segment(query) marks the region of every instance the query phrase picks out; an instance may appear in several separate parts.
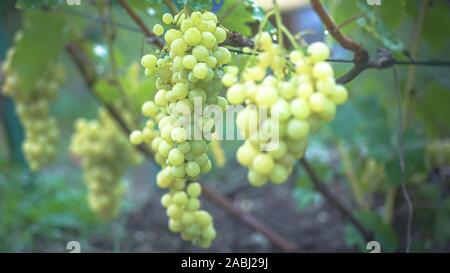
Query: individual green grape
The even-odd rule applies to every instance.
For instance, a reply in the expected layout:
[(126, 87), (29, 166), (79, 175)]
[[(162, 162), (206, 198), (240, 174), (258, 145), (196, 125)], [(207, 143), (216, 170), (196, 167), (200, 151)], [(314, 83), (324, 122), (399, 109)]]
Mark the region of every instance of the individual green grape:
[(181, 38), (176, 38), (171, 44), (170, 51), (172, 55), (172, 52), (174, 56), (178, 56), (186, 52), (187, 48), (188, 45), (186, 44), (185, 40)]
[(216, 45), (216, 39), (214, 35), (212, 33), (208, 32), (202, 32), (201, 35), (201, 44), (207, 48), (211, 49), (215, 47)]
[(227, 98), (229, 102), (236, 105), (244, 102), (246, 98), (245, 90), (243, 86), (239, 85), (234, 85), (228, 89), (227, 94)]
[[(197, 28), (193, 27), (190, 27), (184, 34), (184, 39), (187, 45), (192, 46), (198, 45), (202, 40), (202, 34)], [(204, 32), (207, 33), (209, 32)]]
[(187, 84), (179, 82), (174, 85), (172, 89), (173, 95), (176, 99), (181, 99), (185, 98), (188, 94), (189, 93), (189, 89), (187, 85)]
[(221, 27), (217, 27), (214, 31), (214, 35), (218, 44), (219, 44), (223, 43), (226, 39), (227, 35), (225, 30)]
[(307, 50), (307, 51), (311, 58), (314, 62), (319, 62), (324, 61), (329, 58), (330, 52), (330, 51), (327, 46), (323, 43), (319, 42), (317, 42), (310, 44)]
[(313, 76), (318, 79), (322, 79), (330, 77), (333, 77), (333, 70), (330, 64), (326, 62), (319, 62), (315, 64), (312, 71)]
[(208, 151), (208, 147), (205, 141), (203, 140), (195, 140), (190, 142), (191, 146), (191, 150), (194, 155), (200, 155)]
[(171, 133), (171, 139), (176, 142), (178, 143), (182, 143), (187, 140), (188, 136), (186, 131), (184, 128), (180, 128), (174, 128)]
[(260, 87), (256, 96), (256, 102), (258, 106), (272, 106), (278, 99), (278, 93), (276, 89), (270, 86), (262, 86), (261, 89)]
[(302, 120), (292, 119), (288, 122), (287, 133), (287, 134), (291, 139), (298, 140), (305, 138), (308, 135), (309, 131), (309, 127), (308, 123)]
[(183, 59), (183, 64), (184, 68), (189, 69), (187, 70), (192, 70), (195, 66), (197, 64), (197, 60), (195, 56), (191, 55), (185, 55)]
[(200, 79), (204, 79), (207, 75), (208, 71), (208, 66), (204, 63), (198, 63), (194, 66), (193, 70), (193, 74), (196, 78)]
[(255, 186), (256, 187), (260, 187), (266, 184), (268, 181), (267, 177), (260, 174), (253, 170), (249, 170), (247, 177), (251, 185)]
[(303, 120), (309, 117), (310, 113), (310, 108), (308, 103), (305, 99), (301, 98), (297, 98), (293, 100), (292, 99), (290, 106), (291, 111), (293, 115), (294, 116), (299, 119), (302, 120)]
[(196, 46), (192, 49), (192, 53), (196, 58), (197, 60), (203, 62), (207, 61), (207, 60), (209, 56), (209, 52), (207, 48), (201, 45), (197, 46)]
[(180, 206), (186, 205), (188, 201), (188, 197), (186, 193), (182, 191), (178, 192), (173, 195), (172, 202)]
[(146, 54), (148, 55), (144, 55), (141, 60), (141, 64), (147, 69), (152, 69), (152, 70), (156, 69), (156, 65), (157, 59), (154, 55), (150, 54)]
[(155, 35), (160, 36), (163, 34), (164, 34), (164, 30), (163, 26), (159, 24), (155, 24), (153, 27), (153, 29), (152, 29), (155, 34)]
[(200, 167), (198, 163), (193, 161), (191, 161), (186, 164), (186, 173), (191, 177), (195, 177), (199, 175), (200, 173)]
[(151, 117), (156, 117), (157, 113), (158, 115), (159, 110), (158, 106), (153, 102), (151, 101), (147, 101), (143, 104), (142, 109), (142, 113), (144, 116)]
[(200, 196), (202, 190), (201, 185), (197, 182), (196, 182), (189, 184), (189, 186), (187, 188), (187, 192), (190, 198), (196, 198)]
[(231, 61), (231, 54), (229, 50), (227, 48), (223, 47), (219, 47), (214, 53), (214, 56), (217, 60), (219, 65), (230, 63)]
[(309, 103), (311, 110), (317, 113), (320, 113), (324, 111), (326, 106), (327, 100), (326, 96), (321, 93), (314, 93), (310, 98)]
[(269, 155), (265, 153), (260, 153), (253, 159), (252, 166), (255, 171), (259, 174), (264, 175), (269, 175), (272, 170), (274, 165), (274, 161), (272, 157)]
[(177, 39), (182, 37), (183, 35), (181, 31), (174, 29), (170, 29), (165, 33), (164, 38), (167, 43), (167, 44), (171, 45), (173, 41)]
[(331, 95), (331, 98), (335, 104), (339, 105), (344, 103), (347, 99), (348, 97), (348, 93), (347, 89), (343, 86), (339, 84)]
[(282, 165), (278, 164), (275, 164), (272, 171), (270, 175), (270, 181), (271, 181), (275, 184), (280, 184), (287, 180), (289, 174), (287, 169)]
[(255, 149), (250, 142), (246, 142), (243, 146), (239, 147), (236, 154), (238, 162), (243, 165), (246, 166), (251, 166), (251, 165), (253, 162), (253, 158), (255, 158), (258, 153), (258, 150)]
[(289, 119), (291, 115), (291, 108), (289, 104), (284, 100), (279, 99), (270, 109), (271, 114), (272, 116), (277, 118), (280, 121), (285, 121)]
[[(288, 148), (285, 142), (281, 140), (279, 142), (274, 145), (273, 149), (272, 149), (267, 153), (270, 155), (275, 159), (282, 159), (288, 152)], [(257, 152), (256, 149), (255, 152)]]
[(334, 78), (333, 78), (330, 76), (320, 79), (318, 79), (316, 83), (316, 87), (317, 91), (327, 96), (329, 96), (334, 92), (336, 88), (336, 84)]
[(168, 155), (168, 160), (172, 167), (173, 166), (179, 165), (184, 162), (185, 158), (184, 153), (182, 153), (178, 148), (174, 148), (172, 149), (171, 149)]
[(310, 83), (306, 82), (305, 83), (301, 83), (298, 87), (297, 92), (298, 97), (301, 98), (308, 100), (314, 92), (313, 88)]
[(172, 14), (168, 13), (165, 13), (162, 18), (163, 22), (166, 24), (171, 24), (173, 22), (173, 18)]

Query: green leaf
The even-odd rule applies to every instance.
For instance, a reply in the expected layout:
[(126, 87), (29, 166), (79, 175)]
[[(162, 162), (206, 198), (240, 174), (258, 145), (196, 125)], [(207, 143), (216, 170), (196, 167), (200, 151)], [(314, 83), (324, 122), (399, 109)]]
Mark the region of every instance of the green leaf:
[(124, 75), (120, 81), (126, 92), (132, 101), (136, 109), (140, 109), (144, 102), (153, 98), (156, 91), (155, 84), (156, 81), (154, 76), (148, 77), (143, 75), (141, 65), (138, 63), (132, 63), (129, 67), (126, 74)]
[(398, 158), (392, 158), (391, 160), (386, 163), (385, 167), (386, 173), (389, 179), (388, 180), (388, 185), (392, 187), (396, 187), (400, 185), (401, 183), (401, 170), (399, 160)]
[[(392, 226), (383, 223), (382, 219), (377, 213), (369, 211), (356, 211), (354, 214), (356, 218), (360, 221), (365, 228), (371, 231), (375, 234), (375, 239), (380, 243), (382, 252), (393, 252), (397, 247), (398, 243), (398, 239), (396, 233)], [(363, 238), (353, 225), (350, 225), (350, 227), (346, 227), (346, 242), (351, 245), (356, 246), (366, 251), (366, 243)]]
[(18, 0), (16, 3), (16, 8), (21, 9), (36, 9), (45, 7), (48, 8), (53, 8), (66, 4), (66, 0)]
[(55, 61), (57, 57), (63, 48), (67, 36), (66, 19), (61, 13), (34, 10), (36, 11), (29, 11), (26, 15), (24, 26), (22, 31), (23, 35), (14, 45), (15, 53), (12, 58), (11, 63), (11, 67), (21, 80), (19, 83), (21, 92), (28, 92), (50, 64)]
[(438, 84), (434, 83), (428, 86), (425, 90), (421, 98), (414, 101), (417, 117), (422, 120), (423, 124), (428, 132), (430, 134), (434, 136), (449, 134), (450, 130), (449, 126), (450, 108), (448, 103), (450, 100), (450, 91), (446, 88)]
[(252, 11), (253, 18), (258, 20), (260, 21), (264, 18), (266, 14), (262, 7), (254, 0), (245, 0), (246, 5), (250, 7)]
[(392, 157), (391, 134), (391, 129), (388, 125), (387, 114), (382, 106), (378, 97), (374, 96), (358, 96), (352, 98), (349, 102), (339, 108), (335, 119), (330, 126), (339, 138), (347, 142), (362, 146), (366, 148), (368, 156), (373, 158), (380, 162), (384, 162)]
[[(403, 136), (403, 155), (405, 166), (405, 182), (412, 182), (408, 178), (417, 173), (424, 172), (426, 171), (424, 163), (426, 141), (425, 136), (421, 134), (419, 130), (410, 130), (405, 132)], [(389, 186), (399, 186), (401, 181), (401, 172), (399, 160), (398, 155), (398, 150), (396, 146), (394, 149), (392, 158), (388, 161), (385, 167), (386, 168), (386, 172), (389, 178)]]
[(223, 6), (217, 14), (220, 22), (228, 29), (232, 31), (236, 31), (241, 33), (245, 36), (251, 36), (252, 34), (251, 23), (254, 23), (256, 18), (261, 18), (262, 16), (261, 12), (256, 5), (252, 1), (230, 0), (225, 0)]
[(450, 229), (446, 228), (450, 225), (450, 199), (446, 199), (442, 206), (442, 207), (437, 210), (436, 215), (435, 230), (435, 234), (434, 236), (436, 241), (441, 243), (442, 245), (449, 240), (450, 240)]
[[(331, 0), (322, 1), (326, 4), (328, 10), (333, 16), (338, 25), (350, 18), (361, 13), (360, 9), (358, 5), (358, 1), (341, 1)], [(345, 25), (341, 30), (345, 33), (351, 33), (359, 26), (355, 23)]]
[(348, 246), (357, 247), (362, 251), (366, 251), (366, 245), (367, 243), (364, 238), (354, 225), (348, 224), (345, 227), (344, 231), (344, 235), (345, 241)]
[(297, 204), (298, 209), (301, 211), (308, 207), (310, 205), (315, 203), (319, 203), (322, 199), (322, 197), (319, 193), (314, 190), (314, 187), (310, 180), (307, 176), (303, 175), (299, 177), (299, 178), (292, 193), (293, 197)]
[(116, 87), (110, 83), (103, 79), (101, 80), (96, 81), (94, 88), (94, 90), (97, 94), (102, 100), (103, 101), (107, 103), (111, 103), (115, 101), (119, 96), (119, 94)]
[(394, 1), (383, 1), (382, 5), (378, 6), (373, 6), (372, 8), (381, 21), (382, 20), (383, 24), (392, 29), (397, 29), (406, 15), (406, 5), (405, 0), (396, 0)]
[[(428, 5), (425, 15), (423, 26), (423, 35), (430, 45), (435, 50), (443, 49), (450, 37), (444, 33), (450, 33), (450, 16), (448, 16), (450, 13), (450, 4), (446, 1), (433, 1), (433, 4)], [(417, 14), (414, 16), (418, 16)]]
[[(398, 39), (398, 35), (392, 31), (398, 28), (398, 25), (405, 16), (406, 15), (404, 0), (397, 0), (395, 1), (385, 1), (380, 7), (372, 7), (363, 2), (358, 2), (361, 10), (366, 16), (358, 20), (358, 24), (369, 34), (378, 41), (382, 43), (383, 47), (387, 48), (394, 52), (403, 52), (405, 48), (404, 44)], [(386, 6), (392, 6), (390, 7), (384, 7), (388, 3), (392, 3)]]

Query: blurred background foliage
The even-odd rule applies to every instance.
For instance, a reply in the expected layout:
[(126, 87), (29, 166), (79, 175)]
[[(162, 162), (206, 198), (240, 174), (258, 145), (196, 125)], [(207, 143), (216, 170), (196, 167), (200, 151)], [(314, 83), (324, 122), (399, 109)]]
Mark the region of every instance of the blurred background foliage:
[[(63, 47), (69, 42), (83, 46), (100, 77), (92, 88), (98, 97), (107, 102), (127, 101), (132, 112), (139, 118), (140, 105), (155, 94), (154, 79), (144, 77), (139, 61), (142, 55), (155, 49), (114, 0), (110, 15), (102, 14), (95, 1), (81, 0), (81, 6), (72, 6), (61, 0), (0, 1), (0, 59), (4, 61), (6, 49), (12, 44), (14, 33), (21, 28), (31, 33), (19, 46), (26, 54), (19, 60), (24, 90), (32, 85), (41, 70), (54, 55), (65, 68), (65, 80), (60, 89), (60, 95), (52, 110), (57, 116), (61, 131), (58, 158), (50, 167), (38, 173), (29, 172), (19, 146), (23, 135), (11, 101), (2, 96), (0, 100), (0, 251), (65, 251), (65, 242), (75, 239), (92, 246), (91, 251), (138, 251), (137, 247), (125, 247), (120, 243), (129, 234), (126, 220), (150, 199), (158, 203), (160, 194), (154, 184), (156, 167), (145, 161), (142, 167), (131, 170), (128, 177), (130, 189), (120, 218), (111, 223), (102, 223), (90, 212), (85, 199), (86, 190), (80, 168), (67, 152), (75, 118), (95, 118), (98, 105)], [(398, 74), (398, 83), (394, 78), (394, 69), (368, 70), (347, 85), (352, 98), (338, 110), (335, 120), (311, 137), (307, 154), (321, 178), (336, 195), (381, 243), (383, 251), (401, 251), (405, 243), (406, 204), (400, 190), (400, 171), (397, 136), (400, 131), (396, 95), (398, 90), (402, 97), (405, 180), (414, 204), (413, 237), (413, 251), (449, 251), (450, 227), (449, 169), (450, 97), (449, 67), (399, 65), (394, 68)], [(450, 2), (445, 0), (410, 0), (382, 1), (381, 6), (369, 6), (366, 1), (323, 0), (329, 11), (345, 33), (368, 49), (372, 57), (380, 47), (389, 49), (397, 60), (447, 60), (450, 47)], [(180, 9), (186, 3), (193, 9), (214, 10), (226, 28), (252, 37), (265, 11), (254, 1), (169, 0)], [(351, 53), (343, 49), (325, 32), (321, 23), (306, 1), (280, 1), (286, 23), (306, 43), (322, 39), (332, 46), (333, 58), (352, 59)], [(221, 144), (227, 159), (223, 167), (217, 166), (203, 179), (236, 200), (238, 206), (246, 207), (235, 194), (242, 192), (256, 203), (265, 202), (255, 189), (248, 189), (244, 171), (236, 164), (235, 155), (239, 141), (228, 141)], [(308, 215), (323, 207), (325, 200), (314, 188), (306, 173), (299, 166), (283, 194), (296, 205), (291, 216), (314, 225)], [(299, 251), (365, 251), (365, 241), (352, 225), (348, 224), (334, 235), (341, 243), (330, 249), (319, 245)], [(129, 0), (130, 4), (149, 27), (160, 21), (162, 13), (169, 11), (165, 0)], [(343, 75), (352, 64), (332, 63), (337, 75)], [(249, 251), (244, 247), (237, 248), (215, 245), (212, 251)], [(268, 213), (259, 215), (266, 218), (286, 208), (267, 206), (263, 208)], [(294, 229), (284, 235), (288, 238), (308, 236), (307, 232), (297, 233)], [(113, 243), (104, 247), (91, 240), (99, 236)], [(318, 236), (327, 237), (329, 221), (323, 225)], [(105, 26), (110, 28), (114, 22), (112, 37), (105, 36)], [(235, 55), (235, 62), (243, 63), (247, 56)], [(124, 88), (120, 92), (112, 81), (117, 79)], [(183, 248), (176, 246), (172, 249), (152, 249), (163, 251), (178, 251)], [(141, 191), (149, 191), (143, 198), (135, 195)], [(271, 9), (269, 1), (261, 1), (266, 9)], [(169, 234), (164, 226), (155, 232)], [(131, 186), (141, 180), (143, 187)], [(333, 215), (333, 208), (327, 209)]]

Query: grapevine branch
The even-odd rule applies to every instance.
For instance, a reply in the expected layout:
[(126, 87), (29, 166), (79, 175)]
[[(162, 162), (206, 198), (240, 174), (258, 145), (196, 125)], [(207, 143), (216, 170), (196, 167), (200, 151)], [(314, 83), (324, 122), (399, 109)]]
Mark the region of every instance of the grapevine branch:
[[(297, 250), (295, 246), (282, 236), (249, 213), (243, 211), (235, 206), (226, 198), (216, 191), (207, 186), (203, 186), (203, 192), (205, 197), (219, 206), (228, 212), (239, 220), (253, 229), (256, 230), (266, 236), (274, 245), (287, 252), (294, 252)], [(131, 130), (121, 116), (112, 105), (106, 103), (98, 97), (92, 88), (97, 80), (97, 77), (94, 70), (87, 57), (78, 45), (70, 42), (66, 47), (67, 51), (72, 58), (80, 72), (84, 80), (86, 85), (97, 100), (104, 105), (109, 113), (117, 122), (126, 136), (130, 134)], [(153, 160), (153, 153), (144, 145), (142, 144), (137, 147), (142, 154), (151, 160)]]

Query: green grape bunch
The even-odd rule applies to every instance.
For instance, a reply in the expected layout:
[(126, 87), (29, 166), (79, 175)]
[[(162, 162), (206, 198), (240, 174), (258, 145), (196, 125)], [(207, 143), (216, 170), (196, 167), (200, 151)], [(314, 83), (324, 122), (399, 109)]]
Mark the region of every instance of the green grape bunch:
[(80, 159), (82, 164), (85, 180), (88, 190), (87, 200), (92, 211), (102, 220), (107, 221), (116, 217), (120, 211), (121, 200), (126, 188), (123, 183), (123, 177), (128, 167), (139, 162), (140, 158), (126, 137), (122, 135), (119, 129), (114, 122), (105, 111), (100, 111), (98, 119), (89, 121), (82, 119), (77, 120), (75, 124), (75, 132), (72, 138), (70, 147), (71, 153)]
[[(3, 90), (4, 94), (14, 100), (16, 108), (16, 112), (25, 130), (25, 139), (22, 146), (27, 162), (32, 170), (39, 170), (55, 158), (59, 136), (59, 132), (55, 117), (50, 115), (50, 104), (56, 99), (59, 85), (62, 80), (63, 71), (62, 68), (55, 64), (48, 66), (30, 90), (21, 90), (20, 85), (20, 78), (10, 64), (15, 54), (14, 47), (8, 50), (6, 60), (3, 67), (3, 72), (5, 76), (5, 81)], [(19, 34), (18, 39), (21, 39)]]
[[(336, 113), (336, 106), (346, 102), (348, 95), (347, 90), (341, 85), (336, 84), (332, 67), (326, 61), (331, 52), (325, 44), (318, 42), (311, 44), (307, 49), (305, 54), (302, 50), (292, 50), (286, 59), (286, 50), (278, 44), (273, 42), (271, 36), (268, 32), (262, 32), (255, 37), (255, 53), (239, 76), (239, 69), (233, 66), (227, 67), (226, 72), (222, 79), (223, 84), (228, 87), (227, 98), (230, 103), (236, 105), (244, 104), (245, 108), (238, 115), (236, 121), (239, 131), (246, 141), (237, 151), (237, 159), (239, 163), (249, 169), (248, 178), (251, 185), (259, 187), (264, 185), (269, 181), (275, 184), (284, 183), (292, 172), (295, 161), (303, 156), (307, 145), (307, 140), (310, 133), (319, 129), (321, 121), (328, 122), (332, 120)], [(266, 110), (269, 118), (264, 118), (261, 110)], [(276, 136), (275, 142), (273, 136)]]
[[(215, 130), (213, 117), (203, 113), (208, 106), (217, 105), (221, 112), (226, 110), (227, 102), (225, 98), (218, 95), (223, 88), (220, 78), (223, 74), (223, 66), (231, 63), (231, 53), (225, 47), (219, 46), (227, 39), (227, 31), (219, 24), (215, 13), (194, 11), (190, 15), (182, 12), (174, 16), (168, 13), (163, 15), (162, 20), (167, 27), (166, 32), (162, 25), (157, 24), (152, 28), (155, 34), (164, 38), (165, 47), (155, 55), (150, 54), (143, 56), (141, 62), (145, 69), (145, 75), (156, 75), (156, 86), (158, 90), (153, 100), (145, 102), (142, 108), (143, 115), (150, 117), (143, 131), (136, 130), (129, 136), (132, 144), (148, 143), (155, 155), (155, 160), (162, 168), (157, 177), (157, 186), (170, 191), (162, 197), (161, 203), (166, 208), (169, 219), (169, 230), (180, 234), (181, 238), (203, 248), (209, 247), (216, 235), (211, 214), (201, 209), (199, 198), (202, 188), (198, 181), (200, 175), (210, 172), (212, 165), (207, 153), (210, 140), (207, 133)], [(199, 105), (201, 109), (200, 114), (193, 109)]]

